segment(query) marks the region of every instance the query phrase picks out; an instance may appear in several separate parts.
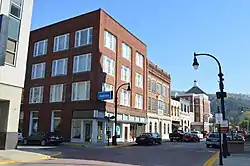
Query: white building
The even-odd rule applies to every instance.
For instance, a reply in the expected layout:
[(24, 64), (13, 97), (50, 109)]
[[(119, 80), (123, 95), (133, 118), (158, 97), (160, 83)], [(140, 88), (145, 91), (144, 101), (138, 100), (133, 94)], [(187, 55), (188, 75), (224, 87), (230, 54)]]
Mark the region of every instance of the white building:
[(25, 0), (0, 0), (0, 12), (1, 16), (0, 27), (0, 42), (1, 46), (5, 46), (0, 48), (0, 149), (12, 149), (16, 147), (17, 139), (17, 134), (19, 118), (21, 98), (22, 90), (24, 86), (25, 73), (26, 67), (26, 62), (28, 49), (28, 45), (30, 30), (33, 1), (34, 0)]
[(180, 101), (177, 99), (173, 97), (171, 99), (171, 119), (172, 127), (172, 131), (181, 129), (180, 120)]
[(182, 98), (179, 98), (181, 107), (180, 112), (180, 123), (182, 127), (182, 129), (184, 132), (188, 132), (191, 131), (191, 123), (195, 122), (194, 121), (194, 113), (190, 111), (190, 103), (189, 101)]

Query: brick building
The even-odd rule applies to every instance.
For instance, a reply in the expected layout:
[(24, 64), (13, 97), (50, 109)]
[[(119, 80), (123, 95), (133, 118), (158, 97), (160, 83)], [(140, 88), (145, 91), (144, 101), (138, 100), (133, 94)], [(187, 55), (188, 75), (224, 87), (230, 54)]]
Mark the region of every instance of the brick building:
[(148, 98), (147, 102), (148, 106), (147, 113), (147, 125), (146, 130), (149, 132), (157, 132), (161, 135), (163, 139), (168, 139), (171, 128), (170, 109), (170, 87), (171, 79), (170, 75), (166, 72), (165, 72), (156, 65), (149, 61), (147, 61), (148, 79), (148, 90), (147, 94)]
[(194, 115), (194, 122), (191, 123), (191, 130), (205, 131), (209, 132), (209, 120), (211, 116), (211, 112), (210, 103), (208, 96), (205, 92), (198, 87), (196, 79), (194, 82), (194, 86), (190, 89), (184, 94), (180, 94), (179, 96), (189, 101), (190, 101), (190, 110), (191, 114), (193, 111)]
[(114, 91), (123, 83), (130, 83), (131, 87), (131, 91), (126, 91), (127, 87), (123, 86), (118, 93), (118, 125), (116, 129), (118, 137), (118, 141), (132, 141), (134, 136), (138, 135), (145, 130), (146, 120), (146, 110), (147, 106), (146, 99), (147, 80), (146, 59), (146, 45), (121, 25), (103, 10), (101, 9), (66, 20), (32, 31), (30, 35), (30, 39), (25, 86), (23, 103), (22, 108), (24, 112), (24, 136), (37, 131), (53, 131), (60, 132), (66, 141), (83, 142), (91, 142), (93, 143), (106, 141), (106, 129), (109, 128), (114, 135), (114, 123), (106, 121), (105, 116), (110, 116), (114, 115), (114, 100), (100, 101), (97, 98), (97, 93), (101, 91)]

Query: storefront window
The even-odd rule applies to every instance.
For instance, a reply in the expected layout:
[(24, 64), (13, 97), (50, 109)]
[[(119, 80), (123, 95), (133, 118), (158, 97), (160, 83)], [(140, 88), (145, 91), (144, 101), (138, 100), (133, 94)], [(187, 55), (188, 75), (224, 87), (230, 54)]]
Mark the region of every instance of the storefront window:
[(121, 136), (121, 125), (119, 123), (116, 127), (117, 138), (120, 138)]
[(155, 121), (155, 133), (157, 133), (157, 123)]
[(167, 129), (168, 133), (170, 133), (170, 126), (169, 123)]
[(98, 140), (102, 140), (102, 136), (103, 138), (102, 133), (102, 127), (103, 123), (100, 121), (98, 121)]
[(51, 132), (60, 132), (61, 124), (61, 111), (52, 111), (51, 120)]
[(164, 134), (166, 134), (166, 124), (164, 122)]
[(152, 122), (150, 122), (149, 128), (149, 132), (152, 133)]
[(79, 120), (73, 119), (72, 122), (72, 138), (76, 139), (80, 139), (81, 137), (81, 120)]
[(34, 133), (38, 131), (38, 112), (31, 112), (30, 115), (32, 118), (31, 117), (30, 128), (30, 134)]

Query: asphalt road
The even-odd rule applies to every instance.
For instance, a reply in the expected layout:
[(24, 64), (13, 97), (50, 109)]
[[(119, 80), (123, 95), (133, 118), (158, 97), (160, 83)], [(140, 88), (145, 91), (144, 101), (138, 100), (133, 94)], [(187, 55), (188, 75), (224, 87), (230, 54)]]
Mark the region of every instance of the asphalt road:
[(118, 166), (130, 166), (134, 165), (149, 166), (202, 166), (205, 162), (213, 153), (217, 151), (216, 149), (209, 149), (205, 148), (204, 142), (196, 143), (186, 143), (168, 142), (161, 145), (149, 146), (134, 146), (123, 148), (108, 149), (106, 148), (93, 148), (73, 147), (61, 146), (57, 148), (49, 150), (60, 151), (64, 154), (56, 159), (47, 160), (34, 163), (29, 163), (17, 164), (14, 166), (70, 166), (105, 165), (110, 166), (114, 165)]

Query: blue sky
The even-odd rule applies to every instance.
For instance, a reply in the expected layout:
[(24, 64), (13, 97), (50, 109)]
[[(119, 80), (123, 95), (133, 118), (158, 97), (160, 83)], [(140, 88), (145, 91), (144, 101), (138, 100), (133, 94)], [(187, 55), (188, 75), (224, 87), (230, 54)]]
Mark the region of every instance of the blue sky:
[(234, 92), (249, 93), (250, 71), (250, 25), (249, 21), (250, 11), (249, 9), (250, 5), (250, 0), (211, 0), (207, 1), (193, 0), (117, 0), (34, 0), (34, 5), (32, 23), (32, 29), (34, 29), (100, 8), (103, 9), (111, 15), (119, 22), (147, 44), (148, 53), (147, 55), (149, 59), (172, 75), (172, 89), (181, 90), (187, 90), (193, 85), (193, 81), (196, 79), (200, 87), (206, 92), (211, 93), (218, 91), (218, 71), (217, 64), (211, 59), (207, 57), (199, 57), (200, 68), (197, 71), (193, 70), (192, 64), (193, 56), (193, 52), (202, 52), (214, 54), (220, 60), (225, 76), (225, 90), (228, 92)]

